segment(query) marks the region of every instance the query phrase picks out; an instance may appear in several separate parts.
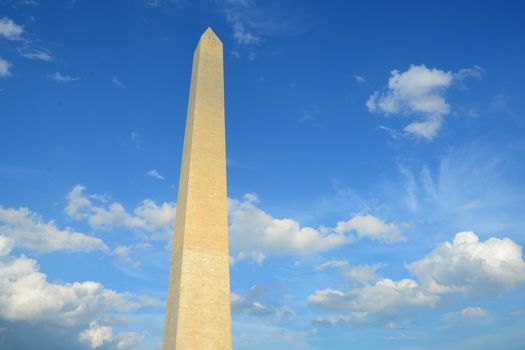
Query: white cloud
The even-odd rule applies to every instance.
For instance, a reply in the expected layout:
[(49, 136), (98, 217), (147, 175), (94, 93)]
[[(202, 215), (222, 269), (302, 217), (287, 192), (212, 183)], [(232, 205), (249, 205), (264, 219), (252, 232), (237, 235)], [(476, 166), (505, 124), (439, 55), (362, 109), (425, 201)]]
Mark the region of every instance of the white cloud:
[(290, 219), (275, 219), (254, 205), (250, 199), (240, 200), (229, 200), (229, 206), (230, 225), (229, 230), (232, 253), (258, 251), (263, 253), (308, 255), (316, 252), (323, 251), (348, 243), (349, 239), (343, 235), (333, 232), (325, 232), (309, 227), (301, 227), (297, 221)]
[(346, 222), (340, 222), (336, 228), (322, 228), (301, 227), (300, 223), (292, 219), (287, 218), (281, 219), (274, 218), (256, 206), (257, 198), (255, 194), (247, 194), (243, 200), (229, 199), (229, 220), (230, 246), (233, 256), (242, 252), (249, 255), (254, 252), (266, 255), (277, 254), (308, 255), (336, 248), (353, 242), (359, 239), (366, 238), (378, 241), (382, 243), (394, 243), (404, 239), (396, 225), (385, 223), (381, 220), (370, 215), (358, 215)]
[(366, 80), (363, 76), (359, 75), (354, 75), (354, 77), (355, 81), (359, 83), (363, 83), (367, 81)]
[(125, 332), (114, 335), (112, 327), (99, 325), (95, 320), (89, 324), (89, 327), (79, 334), (79, 340), (88, 343), (92, 349), (98, 348), (105, 344), (111, 343), (115, 349), (128, 349), (140, 343), (145, 338), (144, 334), (133, 332)]
[(74, 231), (69, 228), (63, 230), (59, 229), (54, 221), (43, 222), (41, 217), (37, 214), (32, 212), (27, 208), (12, 209), (0, 207), (0, 234), (10, 238), (14, 241), (17, 246), (28, 248), (36, 251), (45, 253), (59, 250), (72, 251), (89, 251), (98, 250), (107, 251), (108, 247), (98, 238)]
[(475, 307), (469, 306), (460, 311), (455, 314), (456, 315), (460, 318), (466, 320), (470, 320), (482, 318), (489, 316), (489, 312), (479, 307)]
[(251, 45), (256, 44), (260, 42), (260, 37), (253, 33), (248, 31), (243, 23), (239, 20), (233, 16), (228, 16), (229, 20), (232, 24), (233, 34), (234, 39), (238, 44), (247, 45)]
[[(307, 255), (325, 251), (366, 238), (383, 243), (394, 243), (404, 240), (397, 225), (385, 222), (371, 215), (358, 215), (347, 221), (338, 223), (337, 228), (322, 228), (301, 227), (300, 223), (292, 219), (278, 219), (274, 218), (256, 206), (257, 196), (252, 193), (245, 195), (243, 200), (229, 199), (229, 227), (231, 255), (231, 263), (246, 260), (251, 260), (261, 264), (268, 255), (276, 254)], [(94, 229), (109, 230), (120, 227), (153, 233), (156, 238), (169, 238), (172, 232), (175, 212), (175, 204), (166, 202), (159, 205), (148, 199), (143, 201), (131, 214), (119, 202), (107, 203), (97, 203), (93, 195), (87, 194), (83, 186), (77, 184), (68, 195), (68, 203), (65, 209), (67, 215), (77, 220), (86, 220)]]
[(381, 323), (400, 317), (411, 312), (414, 308), (427, 307), (432, 308), (436, 306), (440, 297), (431, 294), (422, 289), (415, 280), (407, 279), (403, 279), (399, 281), (384, 278), (373, 284), (356, 285), (345, 291), (334, 289), (317, 290), (314, 294), (309, 295), (307, 300), (310, 305), (333, 311), (349, 311), (363, 323), (365, 319)]
[(499, 319), (498, 315), (488, 311), (480, 307), (474, 307), (470, 306), (458, 311), (444, 314), (442, 318), (442, 324), (437, 327), (437, 330), (446, 330), (451, 328), (455, 328), (465, 326), (488, 326), (493, 324)]
[(165, 307), (166, 303), (163, 301), (150, 296), (144, 295), (142, 295), (137, 298), (141, 305), (145, 307)]
[(492, 238), (480, 243), (478, 236), (472, 232), (461, 232), (456, 234), (452, 242), (446, 242), (440, 245), (433, 251), (422, 259), (409, 264), (408, 268), (415, 274), (426, 289), (434, 293), (460, 292), (472, 295), (499, 295), (525, 282), (525, 264), (523, 260), (521, 247), (513, 241), (507, 238), (502, 239)]
[(26, 45), (26, 46), (19, 48), (18, 47), (18, 52), (22, 57), (33, 60), (38, 60), (47, 62), (51, 62), (53, 59), (52, 55), (51, 55), (50, 51), (42, 49), (35, 49), (31, 48)]
[(125, 86), (117, 77), (113, 77), (112, 79), (112, 83), (116, 86), (120, 88), (125, 88)]
[[(335, 311), (340, 314), (314, 318), (312, 322), (325, 325), (337, 325), (346, 324), (354, 326), (373, 325), (383, 326), (396, 319), (408, 316), (419, 308), (433, 308), (439, 305), (441, 298), (440, 293), (453, 292), (461, 293), (468, 297), (492, 296), (500, 295), (525, 281), (525, 263), (522, 258), (521, 247), (509, 239), (491, 238), (482, 243), (473, 232), (459, 232), (451, 243), (445, 242), (421, 260), (408, 264), (407, 268), (416, 276), (417, 280), (410, 279), (394, 280), (377, 276), (375, 271), (383, 265), (367, 265), (351, 266), (347, 261), (335, 260), (328, 261), (316, 267), (317, 272), (333, 267), (339, 268), (350, 281), (345, 288), (339, 289), (328, 288), (319, 290), (308, 296), (308, 304), (330, 311)], [(480, 324), (489, 324), (498, 318), (480, 307), (467, 307), (459, 311), (444, 315), (445, 324), (437, 329), (445, 329), (455, 324), (473, 323)]]
[[(27, 340), (27, 333), (36, 332), (35, 334), (48, 336), (52, 339), (60, 339), (63, 344), (62, 348), (80, 348), (79, 340), (88, 343), (93, 349), (101, 346), (119, 349), (129, 349), (144, 340), (144, 334), (132, 332), (115, 333), (110, 326), (98, 326), (101, 322), (105, 323), (109, 322), (125, 327), (126, 318), (123, 316), (140, 307), (157, 307), (160, 302), (145, 295), (138, 296), (128, 293), (120, 293), (105, 287), (100, 283), (92, 281), (65, 283), (50, 283), (45, 273), (40, 272), (37, 261), (23, 256), (18, 257), (3, 255), (0, 259), (0, 322), (2, 326), (1, 335), (9, 334), (14, 337), (7, 340), (8, 348), (18, 348), (22, 344), (30, 344), (26, 348), (36, 348), (37, 342)], [(6, 237), (0, 236), (0, 246)], [(3, 345), (6, 339), (0, 336)]]
[(140, 267), (140, 262), (135, 260), (131, 257), (132, 247), (126, 246), (117, 246), (114, 250), (114, 255), (116, 256), (119, 261), (125, 264), (130, 265), (136, 268)]
[(420, 113), (426, 115), (434, 115), (438, 116), (448, 114), (450, 108), (443, 96), (443, 90), (449, 86), (453, 79), (453, 74), (436, 69), (429, 69), (424, 65), (419, 66), (411, 65), (409, 69), (405, 72), (401, 72), (397, 70), (392, 70), (386, 93), (381, 95), (377, 92), (367, 103), (371, 111), (380, 111), (387, 114), (402, 113)]
[(427, 139), (432, 140), (436, 136), (438, 131), (440, 128), (442, 123), (442, 119), (437, 117), (431, 117), (426, 120), (420, 121), (416, 121), (411, 123), (404, 128), (404, 131), (408, 132), (408, 133), (423, 137)]
[(79, 336), (79, 340), (84, 341), (89, 343), (92, 349), (95, 349), (108, 342), (112, 339), (113, 335), (112, 328), (107, 326), (100, 326), (95, 320), (89, 324), (89, 328), (83, 331)]
[(273, 314), (273, 310), (268, 307), (257, 301), (253, 301), (251, 295), (242, 295), (237, 293), (231, 292), (231, 302), (232, 312), (237, 313), (242, 313), (247, 315), (256, 316), (269, 316)]
[(0, 77), (6, 77), (11, 75), (10, 69), (12, 66), (12, 64), (6, 60), (0, 57)]
[(67, 75), (62, 75), (61, 73), (57, 72), (54, 73), (48, 76), (50, 79), (56, 82), (61, 83), (70, 83), (75, 82), (80, 80), (80, 78)]
[(37, 6), (38, 5), (36, 1), (37, 0), (4, 0), (3, 2), (10, 5), (14, 8), (16, 9), (17, 7), (27, 5)]
[(241, 251), (235, 256), (230, 256), (230, 266), (232, 266), (239, 262), (246, 260), (255, 262), (256, 263), (260, 265), (263, 263), (266, 258), (265, 254), (259, 251), (252, 251), (247, 253), (243, 251)]
[(9, 321), (25, 321), (35, 323), (44, 323), (62, 326), (72, 326), (86, 324), (92, 320), (97, 319), (111, 311), (124, 312), (134, 309), (137, 305), (131, 302), (127, 296), (106, 288), (99, 283), (90, 281), (60, 284), (48, 282), (46, 274), (40, 272), (36, 261), (22, 256), (18, 258), (8, 257), (0, 258), (0, 318)]
[(301, 340), (306, 339), (317, 334), (317, 330), (318, 329), (314, 328), (313, 329), (297, 331), (293, 331), (285, 329), (281, 329), (279, 333), (278, 334), (281, 339), (285, 341), (290, 342), (296, 343), (296, 342)]
[(2, 235), (0, 235), (0, 257), (8, 255), (11, 251), (14, 246), (14, 241), (11, 239)]
[(392, 243), (404, 241), (407, 239), (400, 233), (400, 230), (398, 226), (392, 223), (388, 224), (376, 217), (368, 214), (369, 215), (357, 215), (347, 221), (341, 221), (337, 223), (335, 231), (341, 234), (344, 234), (352, 232), (356, 232), (358, 238), (367, 238), (384, 243)]
[(120, 333), (115, 336), (113, 342), (114, 342), (117, 349), (123, 349), (127, 350), (140, 343), (144, 340), (145, 336), (144, 334), (135, 332), (126, 332), (124, 333)]
[(356, 312), (349, 315), (333, 315), (322, 317), (317, 317), (312, 320), (313, 323), (316, 324), (328, 326), (344, 325), (359, 326), (363, 326), (368, 325), (367, 314), (366, 312)]
[(249, 349), (253, 350), (272, 349), (303, 350), (313, 350), (309, 340), (310, 337), (316, 334), (317, 329), (297, 329), (297, 327), (291, 327), (293, 330), (278, 326), (272, 319), (265, 321), (257, 318), (255, 321), (247, 320), (240, 320), (234, 318), (232, 326), (236, 333), (235, 338), (235, 349)]
[(20, 40), (24, 32), (23, 28), (12, 20), (6, 17), (4, 17), (0, 19), (0, 37), (3, 37), (9, 40)]
[(331, 260), (317, 266), (315, 271), (323, 271), (327, 269), (332, 267), (341, 269), (345, 277), (355, 281), (363, 283), (380, 279), (380, 277), (374, 272), (384, 266), (380, 264), (368, 265), (351, 265), (346, 261), (335, 260)]
[[(144, 231), (152, 234), (152, 238), (158, 238), (167, 239), (172, 232), (175, 216), (175, 204), (170, 202), (165, 202), (158, 204), (149, 199), (144, 200), (134, 209), (133, 213), (128, 213), (122, 204), (117, 202), (109, 203), (102, 201), (95, 196), (85, 193), (85, 187), (77, 184), (67, 196), (68, 203), (64, 210), (67, 215), (74, 219), (79, 220), (86, 219), (92, 228), (109, 231), (120, 227), (131, 229)], [(97, 206), (93, 203), (99, 202)]]
[(387, 115), (395, 114), (416, 115), (421, 119), (408, 124), (403, 130), (408, 133), (431, 140), (436, 136), (443, 122), (443, 117), (450, 113), (450, 106), (446, 100), (444, 94), (454, 81), (461, 83), (466, 77), (481, 77), (482, 69), (477, 66), (460, 70), (456, 73), (447, 72), (434, 68), (430, 69), (423, 65), (411, 65), (407, 71), (403, 72), (396, 70), (391, 71), (391, 75), (385, 92), (381, 94), (377, 91), (373, 93), (365, 104), (371, 112), (381, 112)]
[(165, 180), (166, 178), (159, 173), (156, 169), (152, 169), (146, 173), (146, 175), (160, 180)]
[(485, 72), (483, 68), (479, 66), (475, 65), (471, 68), (465, 68), (461, 69), (456, 73), (454, 75), (455, 80), (460, 83), (464, 80), (470, 78), (481, 79), (483, 75)]
[(232, 312), (235, 313), (257, 317), (270, 317), (275, 321), (282, 321), (290, 318), (294, 313), (291, 309), (286, 306), (280, 306), (264, 304), (260, 299), (267, 293), (262, 287), (255, 285), (250, 288), (250, 290), (244, 293), (238, 293), (232, 292), (230, 299)]
[(225, 6), (224, 11), (227, 22), (232, 26), (234, 40), (240, 45), (246, 45), (246, 46), (258, 44), (260, 42), (261, 38), (252, 31), (248, 29), (248, 26), (253, 26), (254, 23), (249, 21), (247, 17), (247, 12), (254, 3), (251, 1), (224, 1)]
[(137, 149), (139, 149), (141, 148), (141, 144), (140, 135), (136, 132), (131, 132), (130, 134), (130, 138), (129, 143), (133, 144)]

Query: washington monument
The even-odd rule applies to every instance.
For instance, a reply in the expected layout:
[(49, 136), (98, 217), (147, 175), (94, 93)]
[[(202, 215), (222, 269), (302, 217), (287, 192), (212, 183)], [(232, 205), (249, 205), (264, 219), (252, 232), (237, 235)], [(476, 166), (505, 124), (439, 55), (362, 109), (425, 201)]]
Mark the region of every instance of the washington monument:
[(230, 294), (228, 238), (224, 107), (223, 58), (223, 44), (209, 27), (201, 37), (194, 54), (182, 159), (170, 271), (163, 344), (163, 350), (232, 350), (231, 333)]

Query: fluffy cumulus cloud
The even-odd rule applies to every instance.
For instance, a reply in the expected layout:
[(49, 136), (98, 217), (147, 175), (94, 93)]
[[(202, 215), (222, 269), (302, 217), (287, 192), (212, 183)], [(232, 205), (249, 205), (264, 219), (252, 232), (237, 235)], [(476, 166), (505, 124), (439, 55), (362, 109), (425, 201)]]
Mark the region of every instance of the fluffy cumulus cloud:
[(11, 70), (12, 64), (6, 60), (1, 57), (0, 58), (0, 77), (7, 77), (11, 75)]
[(143, 231), (151, 234), (153, 238), (168, 238), (173, 226), (175, 215), (175, 204), (170, 202), (165, 202), (160, 205), (149, 199), (144, 200), (130, 213), (125, 209), (123, 205), (117, 202), (109, 203), (107, 199), (103, 196), (90, 194), (86, 193), (85, 187), (77, 184), (67, 196), (68, 202), (64, 212), (70, 217), (77, 220), (87, 220), (90, 226), (96, 229), (110, 231), (116, 228), (124, 228)]
[(142, 306), (151, 306), (141, 300), (147, 296), (138, 297), (127, 293), (120, 293), (105, 287), (100, 283), (92, 281), (65, 283), (49, 283), (47, 276), (39, 270), (38, 262), (23, 256), (17, 257), (9, 255), (9, 239), (0, 235), (0, 323), (4, 331), (10, 334), (9, 339), (0, 338), (0, 343), (10, 348), (11, 344), (17, 348), (26, 343), (28, 349), (38, 346), (38, 340), (27, 339), (28, 331), (53, 340), (53, 345), (45, 344), (44, 348), (82, 348), (83, 343), (94, 349), (100, 347), (115, 349), (129, 349), (140, 343), (144, 338), (144, 333), (126, 332), (115, 333), (111, 327), (100, 322), (115, 322), (119, 317)]
[(36, 323), (44, 323), (65, 326), (73, 326), (86, 323), (99, 318), (106, 313), (111, 311), (124, 312), (136, 308), (136, 304), (131, 302), (127, 296), (106, 288), (99, 283), (90, 281), (59, 284), (48, 282), (46, 275), (39, 271), (39, 266), (35, 260), (24, 257), (16, 257), (8, 256), (0, 259), (0, 319), (12, 321), (24, 321)]
[(2, 235), (0, 235), (0, 257), (8, 255), (11, 251), (14, 245), (14, 244), (13, 240), (9, 238)]
[(469, 306), (455, 312), (445, 313), (442, 317), (442, 323), (437, 328), (437, 330), (444, 330), (457, 327), (470, 326), (488, 326), (493, 325), (500, 320), (498, 315), (480, 307)]
[(358, 322), (363, 324), (368, 323), (377, 323), (382, 324), (406, 315), (416, 308), (425, 307), (434, 308), (437, 304), (440, 298), (425, 291), (416, 281), (410, 279), (394, 280), (383, 278), (372, 284), (358, 284), (345, 291), (337, 289), (329, 289), (318, 290), (307, 297), (309, 305), (321, 308), (330, 311), (345, 312), (351, 312), (351, 316), (331, 316), (327, 319), (321, 318), (316, 319), (316, 322), (329, 324)]
[(133, 332), (126, 332), (114, 334), (112, 326), (100, 325), (95, 320), (89, 324), (89, 327), (80, 333), (78, 339), (82, 342), (87, 343), (92, 349), (96, 349), (105, 344), (110, 344), (112, 349), (128, 349), (140, 343), (145, 338), (144, 334)]
[(44, 222), (40, 216), (26, 208), (13, 209), (0, 207), (0, 234), (11, 239), (15, 245), (37, 251), (46, 253), (61, 250), (73, 252), (76, 251), (89, 251), (98, 250), (107, 251), (108, 247), (98, 238), (77, 232), (69, 228), (59, 229), (54, 221)]
[(422, 259), (409, 264), (409, 268), (417, 277), (427, 290), (437, 293), (454, 292), (460, 292), (472, 295), (499, 295), (510, 290), (519, 284), (525, 282), (525, 264), (523, 260), (521, 247), (513, 241), (507, 238), (491, 238), (482, 242), (474, 232), (461, 232), (456, 234), (452, 242), (446, 242), (440, 245), (433, 251)]
[[(523, 261), (521, 247), (509, 239), (491, 238), (483, 242), (472, 232), (461, 232), (456, 234), (453, 241), (440, 244), (437, 248), (422, 259), (408, 264), (408, 269), (415, 275), (416, 279), (403, 279), (398, 281), (378, 276), (375, 271), (383, 265), (364, 265), (352, 266), (347, 261), (331, 260), (317, 266), (316, 271), (323, 271), (328, 268), (339, 268), (349, 283), (345, 283), (345, 288), (329, 288), (317, 290), (308, 297), (308, 304), (336, 314), (314, 318), (314, 323), (329, 325), (349, 324), (354, 326), (373, 325), (384, 325), (398, 318), (409, 316), (419, 308), (433, 308), (439, 305), (442, 293), (459, 293), (466, 297), (487, 297), (500, 295), (525, 282), (525, 262)], [(483, 319), (486, 324), (495, 319), (492, 314), (480, 307), (467, 307), (457, 312), (447, 314), (443, 317), (447, 324), (456, 323), (469, 323)]]
[(488, 311), (482, 308), (478, 307), (467, 307), (457, 312), (449, 313), (444, 315), (444, 319), (447, 321), (452, 322), (464, 321), (465, 322), (476, 321), (481, 319), (485, 319), (491, 315)]
[(24, 32), (23, 28), (12, 20), (6, 17), (4, 17), (0, 19), (0, 37), (3, 37), (9, 40), (20, 40)]
[(399, 226), (392, 223), (386, 223), (377, 217), (370, 215), (357, 215), (347, 221), (342, 221), (338, 222), (335, 231), (341, 234), (355, 232), (357, 238), (367, 238), (384, 243), (394, 243), (403, 241), (407, 239), (401, 234)]
[(358, 215), (346, 222), (340, 222), (336, 228), (322, 228), (303, 227), (295, 220), (287, 218), (280, 219), (275, 218), (256, 206), (257, 196), (253, 194), (247, 194), (242, 201), (233, 199), (229, 201), (230, 233), (231, 250), (234, 256), (242, 251), (245, 255), (256, 251), (258, 257), (274, 254), (307, 255), (329, 250), (355, 241), (362, 238), (366, 238), (385, 243), (391, 243), (400, 241), (404, 238), (395, 224), (388, 224), (377, 218), (370, 215)]
[(105, 326), (100, 326), (96, 321), (90, 322), (89, 328), (80, 333), (79, 338), (82, 341), (88, 342), (91, 348), (95, 349), (99, 347), (105, 343), (110, 341), (113, 336), (113, 332), (111, 327)]
[(372, 94), (366, 103), (370, 112), (379, 112), (389, 115), (397, 114), (418, 116), (419, 119), (408, 124), (403, 130), (407, 133), (431, 140), (436, 136), (443, 122), (443, 117), (450, 113), (450, 106), (445, 97), (446, 90), (451, 87), (454, 81), (461, 83), (466, 77), (481, 77), (482, 69), (478, 67), (462, 69), (456, 73), (440, 70), (436, 68), (428, 68), (424, 65), (411, 65), (407, 71), (392, 70), (387, 87), (383, 93), (377, 91)]

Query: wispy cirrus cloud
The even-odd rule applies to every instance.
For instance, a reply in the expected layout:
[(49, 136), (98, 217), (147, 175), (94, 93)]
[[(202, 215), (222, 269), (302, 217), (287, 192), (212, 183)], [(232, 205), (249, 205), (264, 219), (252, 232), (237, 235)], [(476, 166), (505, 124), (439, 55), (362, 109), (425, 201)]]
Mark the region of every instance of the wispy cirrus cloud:
[(521, 236), (525, 226), (525, 222), (517, 213), (525, 197), (525, 192), (521, 183), (523, 169), (519, 164), (519, 156), (523, 151), (523, 145), (508, 145), (495, 148), (493, 144), (476, 142), (460, 147), (451, 148), (438, 157), (436, 164), (405, 159), (398, 161), (398, 178), (394, 181), (387, 179), (380, 186), (379, 190), (386, 194), (384, 201), (397, 204), (391, 209), (397, 213), (391, 215), (403, 217), (407, 214), (435, 230), (451, 229), (457, 231), (467, 228), (481, 232), (510, 232)]
[[(218, 3), (223, 14), (232, 31), (233, 40), (238, 47), (231, 52), (234, 57), (239, 58), (240, 54), (239, 49), (246, 48), (251, 51), (247, 54), (248, 61), (253, 61), (255, 57), (254, 47), (265, 41), (265, 38), (278, 36), (295, 35), (304, 31), (310, 21), (303, 19), (307, 17), (304, 7), (298, 7), (291, 11), (287, 11), (288, 15), (284, 16), (284, 8), (290, 4), (282, 3), (278, 4), (252, 0), (221, 0)], [(292, 17), (290, 13), (294, 14)]]
[(25, 58), (33, 60), (38, 60), (46, 62), (50, 62), (53, 61), (53, 57), (50, 51), (45, 49), (36, 49), (31, 47), (27, 44), (23, 46), (18, 48), (17, 50), (20, 55)]
[(48, 75), (48, 78), (58, 83), (71, 83), (79, 81), (80, 79), (79, 77), (69, 76), (71, 75), (62, 74), (58, 72), (55, 72), (55, 73)]
[[(7, 17), (0, 18), (0, 36), (8, 40), (15, 41), (21, 45), (16, 49), (20, 56), (32, 60), (37, 60), (47, 62), (53, 61), (53, 57), (50, 51), (40, 47), (38, 48), (34, 47), (34, 43), (28, 36), (23, 27)], [(14, 7), (24, 4), (33, 4), (33, 1), (14, 1), (10, 3)]]
[(240, 45), (253, 45), (258, 44), (261, 40), (260, 36), (255, 33), (255, 31), (248, 18), (255, 5), (254, 1), (248, 0), (228, 0), (223, 2), (223, 10), (227, 21), (231, 26), (233, 33), (233, 37), (236, 43)]
[(114, 85), (120, 88), (125, 88), (125, 86), (123, 82), (116, 77), (113, 77), (112, 80), (111, 80)]
[(38, 3), (36, 0), (4, 0), (4, 2), (6, 5), (10, 5), (14, 8), (27, 5), (31, 6), (35, 6), (39, 4)]
[(166, 178), (159, 173), (157, 169), (152, 169), (146, 173), (147, 176), (160, 180), (165, 180)]

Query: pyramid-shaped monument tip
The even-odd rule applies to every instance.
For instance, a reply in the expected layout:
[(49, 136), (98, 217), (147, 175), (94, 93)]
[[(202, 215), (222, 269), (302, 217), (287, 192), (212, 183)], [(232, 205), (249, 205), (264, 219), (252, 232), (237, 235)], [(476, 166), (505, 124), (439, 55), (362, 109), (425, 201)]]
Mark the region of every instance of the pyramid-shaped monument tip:
[(221, 41), (212, 29), (211, 27), (208, 27), (204, 32), (201, 37), (201, 39), (211, 39)]

